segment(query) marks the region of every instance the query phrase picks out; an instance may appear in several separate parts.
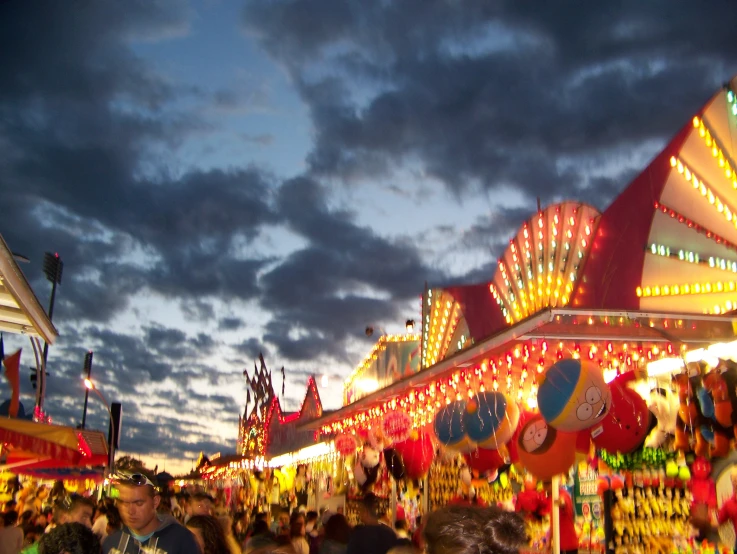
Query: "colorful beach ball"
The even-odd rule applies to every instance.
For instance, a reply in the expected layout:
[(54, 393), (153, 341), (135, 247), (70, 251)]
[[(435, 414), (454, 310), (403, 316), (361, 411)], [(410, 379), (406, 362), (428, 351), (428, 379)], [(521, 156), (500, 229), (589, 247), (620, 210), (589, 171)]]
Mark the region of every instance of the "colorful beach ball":
[(539, 479), (546, 480), (556, 475), (564, 473), (573, 465), (575, 458), (576, 433), (570, 433), (557, 430), (547, 424), (541, 415), (535, 415), (526, 422), (520, 431), (517, 443), (517, 451), (520, 463), (533, 475)]
[(572, 432), (590, 428), (604, 419), (611, 407), (612, 400), (609, 388), (604, 379), (601, 369), (596, 365), (585, 362), (579, 359), (563, 359), (551, 366), (544, 374), (538, 390), (538, 406), (540, 412), (549, 425), (558, 430)]
[(466, 412), (466, 402), (461, 400), (452, 402), (441, 409), (436, 415), (434, 421), (434, 430), (437, 438), (440, 443), (450, 449), (457, 451), (468, 451), (473, 447), (466, 433), (464, 425), (464, 415)]
[(478, 394), (467, 402), (463, 422), (466, 433), (471, 440), (477, 443), (480, 448), (497, 449), (506, 444), (511, 438), (518, 425), (520, 415), (518, 405), (501, 392), (484, 392)]

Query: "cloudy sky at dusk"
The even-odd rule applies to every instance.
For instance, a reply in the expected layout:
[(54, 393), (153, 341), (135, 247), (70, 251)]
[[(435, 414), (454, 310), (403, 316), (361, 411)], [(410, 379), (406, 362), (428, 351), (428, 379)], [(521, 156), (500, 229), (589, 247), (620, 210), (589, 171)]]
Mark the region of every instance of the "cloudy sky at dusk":
[[(363, 328), (400, 332), (407, 318), (419, 318), (419, 297), (426, 282), (435, 285), (481, 282), (492, 278), (494, 261), (518, 226), (542, 203), (579, 198), (601, 209), (632, 179), (721, 84), (737, 73), (736, 4), (733, 0), (600, 2), (271, 0), (0, 0), (0, 232), (12, 249), (31, 259), (21, 266), (45, 306), (51, 290), (41, 271), (44, 251), (58, 252), (66, 264), (53, 318), (61, 336), (50, 352), (46, 409), (58, 423), (74, 425), (81, 420), (84, 392), (79, 378), (86, 350), (95, 351), (93, 376), (109, 400), (124, 403), (123, 450), (167, 460), (167, 469), (188, 469), (199, 452), (233, 452), (247, 389), (241, 372), (262, 352), (273, 371), (286, 367), (286, 409), (299, 408), (309, 374), (327, 375), (329, 384), (319, 389), (327, 409), (340, 405), (342, 380), (371, 349)], [(22, 402), (30, 409), (33, 403), (27, 368), (31, 364), (29, 342), (5, 334), (6, 350), (23, 345)], [(89, 427), (106, 427), (106, 414), (100, 402), (90, 399)]]

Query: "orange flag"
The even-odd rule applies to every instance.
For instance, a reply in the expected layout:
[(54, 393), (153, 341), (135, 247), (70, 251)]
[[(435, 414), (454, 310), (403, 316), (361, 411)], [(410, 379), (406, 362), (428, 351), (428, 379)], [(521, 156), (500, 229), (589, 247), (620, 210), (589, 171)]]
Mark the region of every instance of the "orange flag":
[(11, 400), (8, 413), (9, 417), (17, 417), (19, 408), (20, 366), (20, 360), (22, 349), (18, 349), (16, 352), (4, 358), (3, 363), (5, 366), (5, 374), (10, 384), (11, 390)]

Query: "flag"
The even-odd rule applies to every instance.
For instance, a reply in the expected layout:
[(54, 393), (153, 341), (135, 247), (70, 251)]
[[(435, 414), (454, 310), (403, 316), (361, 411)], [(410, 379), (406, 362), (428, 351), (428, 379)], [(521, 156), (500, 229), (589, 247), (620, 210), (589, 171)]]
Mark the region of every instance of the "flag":
[(19, 369), (20, 371), (20, 360), (22, 349), (18, 349), (16, 352), (7, 357), (3, 357), (3, 363), (5, 367), (5, 374), (10, 384), (11, 390), (11, 400), (8, 412), (9, 417), (17, 417), (19, 408), (20, 380)]

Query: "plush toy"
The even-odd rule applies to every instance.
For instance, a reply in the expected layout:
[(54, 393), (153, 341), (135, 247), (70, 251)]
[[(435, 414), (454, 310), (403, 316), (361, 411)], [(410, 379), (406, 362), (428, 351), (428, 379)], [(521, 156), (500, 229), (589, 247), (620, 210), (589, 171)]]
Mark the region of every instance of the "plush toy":
[(645, 442), (644, 446), (650, 448), (658, 448), (663, 445), (667, 438), (675, 435), (678, 416), (679, 404), (678, 396), (669, 390), (660, 390), (652, 390), (647, 400), (648, 408), (657, 420), (657, 425), (648, 436)]
[(697, 457), (691, 467), (691, 479), (689, 485), (692, 495), (691, 514), (693, 523), (698, 527), (707, 527), (710, 519), (710, 513), (717, 507), (715, 483), (711, 477), (711, 464), (705, 458)]
[(706, 456), (709, 452), (709, 445), (702, 432), (703, 417), (700, 412), (695, 392), (696, 374), (700, 375), (700, 369), (692, 364), (688, 367), (688, 373), (681, 373), (673, 377), (678, 392), (679, 402), (679, 417), (676, 428), (675, 448), (687, 453), (693, 449), (697, 456)]
[(703, 381), (704, 388), (709, 394), (713, 402), (713, 416), (709, 426), (705, 431), (710, 443), (710, 453), (711, 457), (724, 456), (729, 452), (729, 441), (733, 438), (737, 438), (737, 374), (737, 365), (728, 360), (720, 360), (718, 365), (704, 376)]
[(523, 489), (518, 493), (515, 505), (515, 511), (522, 514), (526, 519), (536, 521), (542, 520), (545, 507), (544, 497), (537, 489), (537, 479), (529, 473), (524, 480)]

